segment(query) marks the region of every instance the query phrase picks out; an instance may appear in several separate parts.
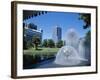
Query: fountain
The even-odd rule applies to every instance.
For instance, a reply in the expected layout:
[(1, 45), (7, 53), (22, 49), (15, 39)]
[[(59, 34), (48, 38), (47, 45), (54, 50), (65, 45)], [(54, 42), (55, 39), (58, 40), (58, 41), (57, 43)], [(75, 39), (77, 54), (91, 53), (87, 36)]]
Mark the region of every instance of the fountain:
[(84, 43), (85, 39), (83, 38), (84, 39), (80, 39), (79, 44), (79, 55), (80, 57), (84, 57), (85, 59), (85, 50)]
[(65, 65), (69, 66), (74, 65), (78, 65), (83, 61), (87, 61), (89, 60), (85, 59), (85, 52), (84, 43), (84, 39), (80, 39), (77, 33), (74, 29), (69, 29), (67, 32), (66, 39), (65, 43), (66, 41), (66, 45), (59, 49), (58, 54), (57, 52), (56, 58), (54, 62), (56, 64), (63, 65), (67, 66)]

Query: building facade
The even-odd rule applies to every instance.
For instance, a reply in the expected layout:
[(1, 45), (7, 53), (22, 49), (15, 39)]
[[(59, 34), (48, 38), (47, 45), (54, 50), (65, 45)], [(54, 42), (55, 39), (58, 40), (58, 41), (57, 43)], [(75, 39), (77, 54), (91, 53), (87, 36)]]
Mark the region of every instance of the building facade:
[(52, 37), (55, 43), (56, 43), (62, 39), (62, 31), (61, 27), (55, 26), (53, 30), (53, 34)]
[(40, 38), (41, 42), (42, 41), (42, 37), (43, 31), (42, 29), (38, 30), (36, 25), (32, 24), (25, 24), (23, 25), (24, 29), (24, 37), (26, 41), (32, 41), (33, 36), (34, 37), (36, 37)]

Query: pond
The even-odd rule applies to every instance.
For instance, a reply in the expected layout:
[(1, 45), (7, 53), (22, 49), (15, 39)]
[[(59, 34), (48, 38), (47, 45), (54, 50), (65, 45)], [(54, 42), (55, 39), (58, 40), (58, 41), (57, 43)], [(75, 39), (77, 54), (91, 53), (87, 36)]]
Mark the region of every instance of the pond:
[(55, 59), (56, 58), (52, 58), (45, 60), (39, 63), (30, 65), (31, 66), (24, 67), (24, 69), (32, 69), (45, 68), (53, 68), (66, 67), (72, 67), (85, 66), (90, 66), (90, 64), (88, 64), (88, 63), (84, 61), (77, 65), (70, 65), (64, 66), (66, 65), (61, 65), (54, 63)]

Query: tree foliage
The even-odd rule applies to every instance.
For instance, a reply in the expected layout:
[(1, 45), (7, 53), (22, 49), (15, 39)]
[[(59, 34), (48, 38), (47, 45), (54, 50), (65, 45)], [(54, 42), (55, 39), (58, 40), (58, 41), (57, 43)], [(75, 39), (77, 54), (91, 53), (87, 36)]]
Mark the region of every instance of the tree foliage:
[(23, 49), (28, 49), (32, 47), (33, 47), (33, 45), (31, 41), (32, 40), (27, 40), (25, 36), (23, 38)]
[(42, 45), (44, 47), (48, 47), (48, 40), (46, 39), (44, 39)]
[(61, 48), (64, 44), (65, 43), (61, 40), (57, 42), (56, 45), (58, 48)]
[(41, 42), (40, 38), (36, 36), (33, 36), (33, 41), (32, 39), (35, 49), (38, 50), (38, 46)]
[[(87, 29), (91, 27), (91, 16), (92, 15), (88, 14), (83, 13), (85, 14), (82, 13), (81, 12), (80, 17), (79, 19), (83, 20), (85, 24), (83, 26), (84, 29)], [(91, 42), (91, 33), (90, 29), (89, 29), (86, 34), (85, 39), (85, 45), (86, 45), (90, 46)]]
[(23, 20), (26, 20), (31, 18), (36, 17), (40, 15), (46, 14), (48, 12), (46, 11), (39, 11), (27, 10), (23, 10)]
[(24, 38), (23, 41), (23, 49), (27, 49), (27, 42)]
[(55, 47), (55, 44), (53, 40), (52, 39), (48, 39), (48, 47), (52, 48)]
[(90, 30), (86, 33), (85, 40), (85, 45), (90, 46), (91, 44), (91, 31)]
[(90, 14), (80, 13), (80, 15), (79, 19), (84, 21), (85, 24), (84, 24), (83, 28), (86, 29), (90, 27), (91, 25), (91, 15)]

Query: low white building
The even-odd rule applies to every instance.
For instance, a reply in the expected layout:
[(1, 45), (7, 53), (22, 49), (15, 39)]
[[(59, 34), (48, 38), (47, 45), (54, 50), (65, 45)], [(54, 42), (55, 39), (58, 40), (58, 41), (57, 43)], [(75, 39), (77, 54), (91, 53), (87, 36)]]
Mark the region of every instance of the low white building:
[(32, 28), (30, 28), (30, 26), (26, 24), (25, 23), (24, 29), (24, 33), (23, 33), (25, 38), (27, 41), (31, 41), (34, 36), (38, 36), (36, 37), (40, 38), (41, 42), (42, 40), (42, 38), (43, 30), (39, 29), (41, 30), (37, 30), (37, 26), (36, 26)]

